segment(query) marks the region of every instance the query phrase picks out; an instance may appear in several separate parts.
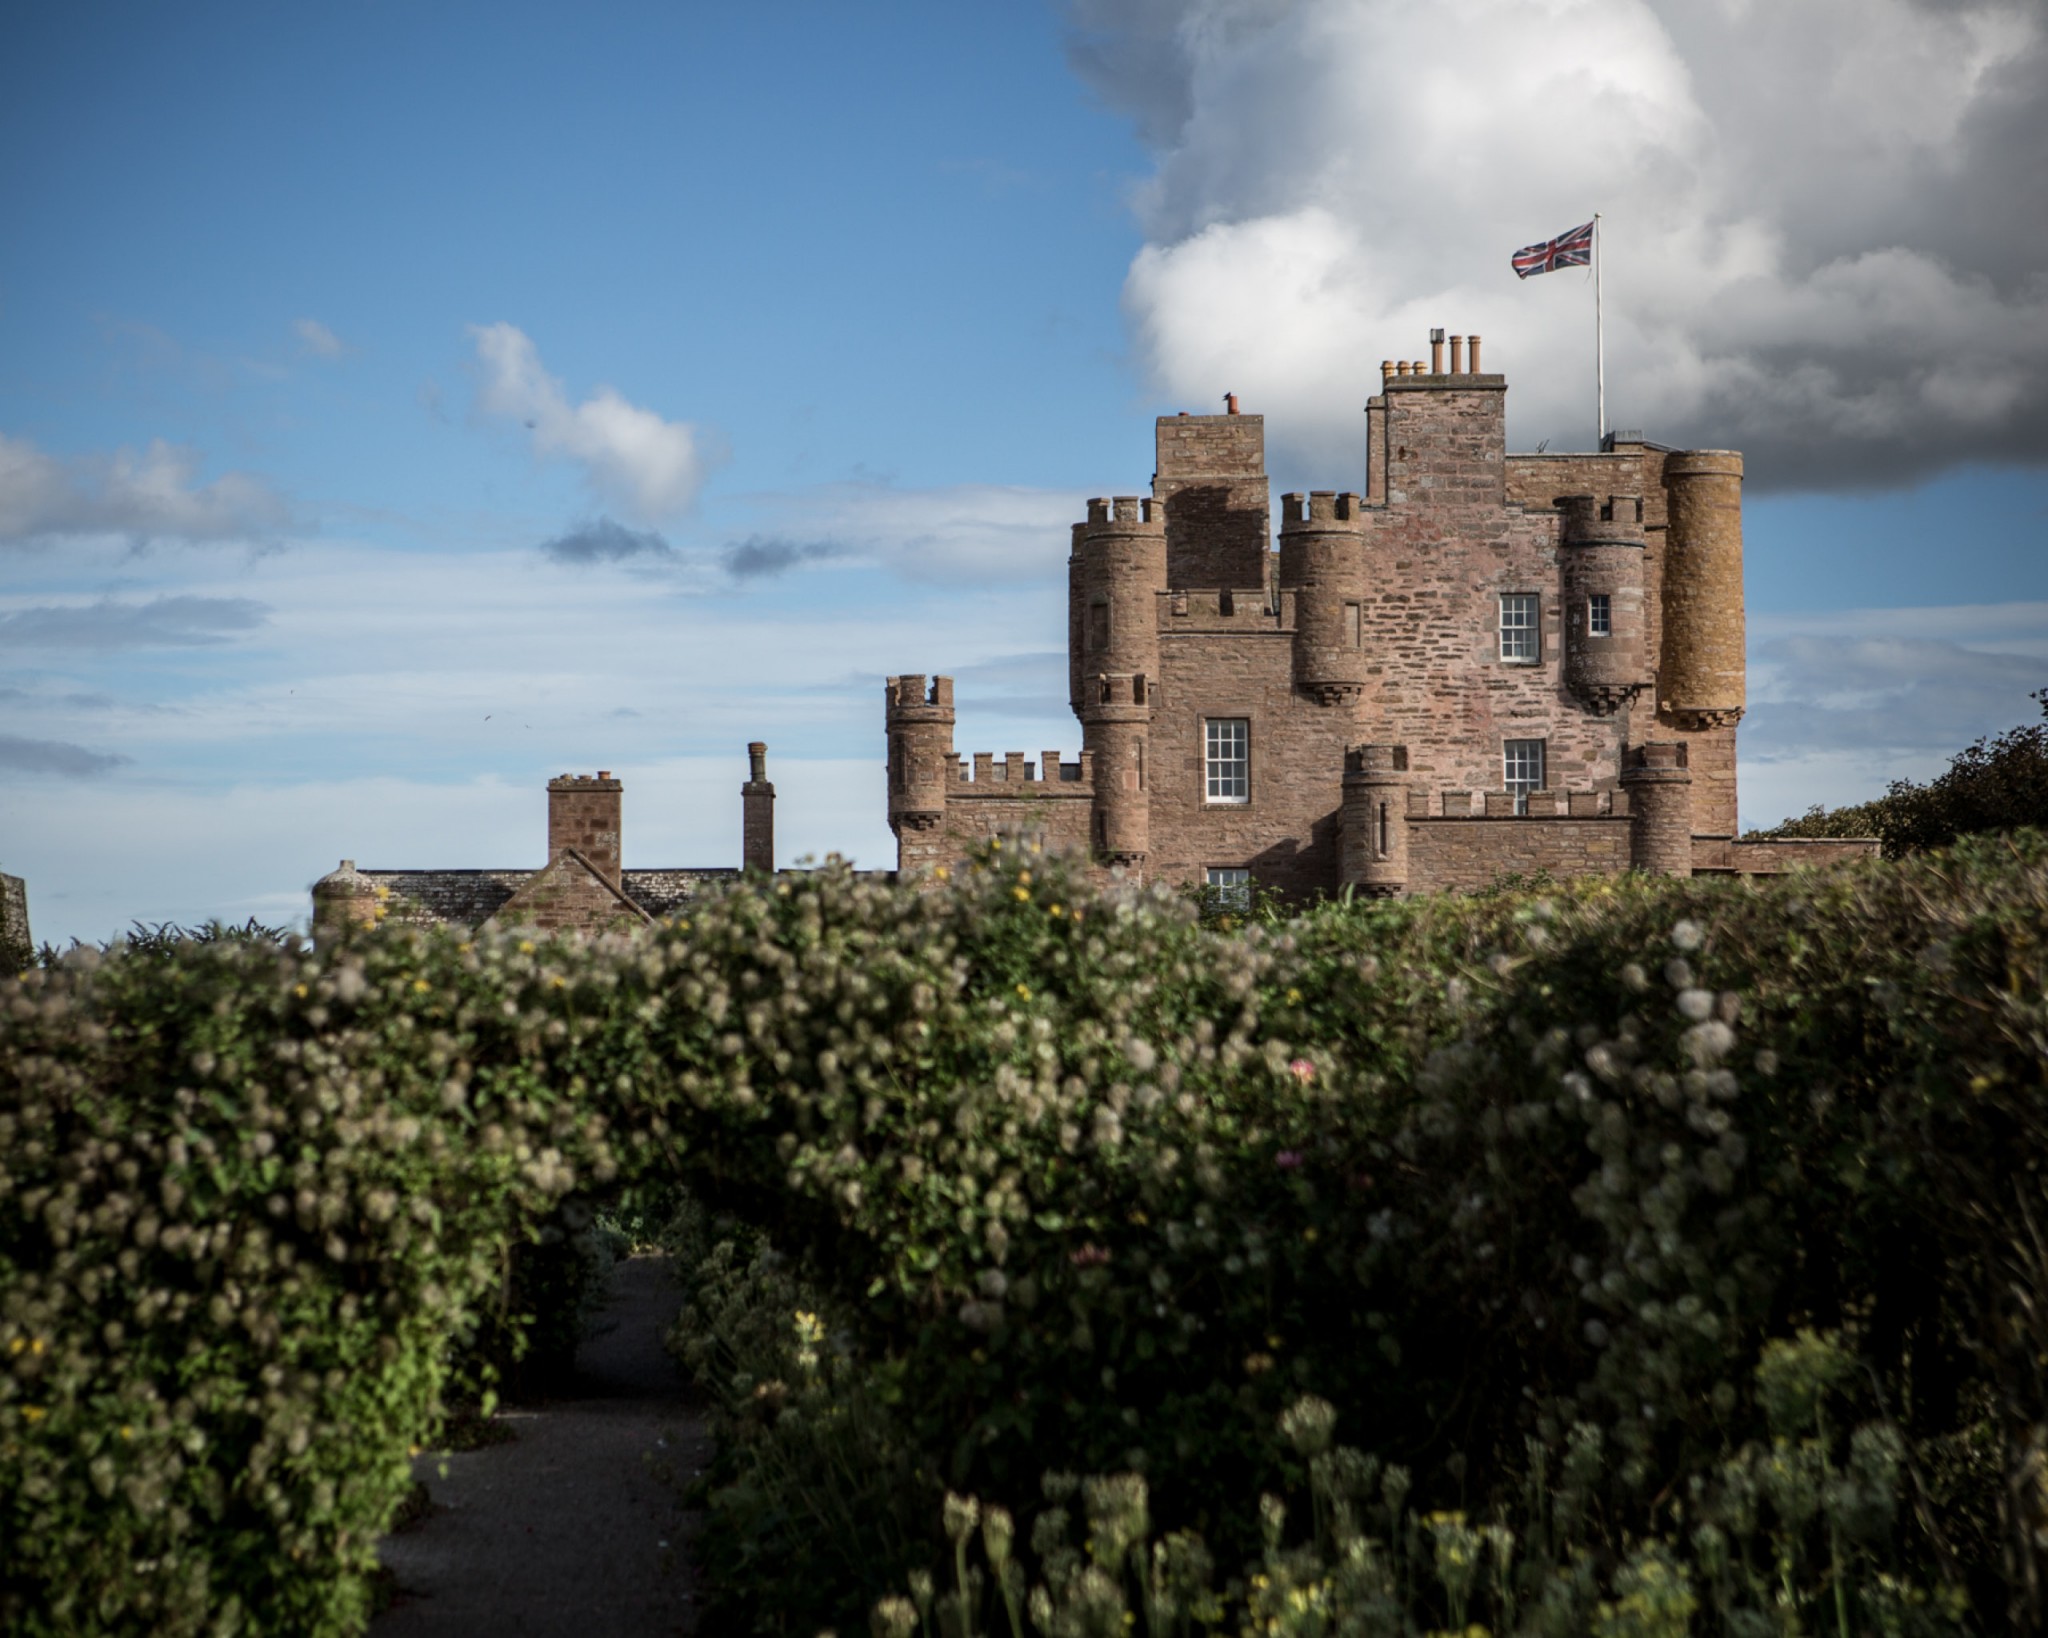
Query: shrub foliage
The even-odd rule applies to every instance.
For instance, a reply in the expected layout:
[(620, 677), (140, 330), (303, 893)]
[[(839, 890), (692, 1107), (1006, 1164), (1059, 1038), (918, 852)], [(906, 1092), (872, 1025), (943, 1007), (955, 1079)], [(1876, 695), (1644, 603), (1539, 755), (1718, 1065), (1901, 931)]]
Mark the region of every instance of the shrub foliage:
[(1857, 1632), (2039, 1626), (2048, 1506), (2048, 1233), (2041, 1190), (2048, 1049), (2048, 845), (2034, 835), (1782, 883), (1608, 881), (1496, 897), (1333, 907), (1290, 924), (1214, 929), (1166, 894), (1088, 895), (1054, 862), (996, 852), (940, 891), (892, 890), (840, 871), (738, 888), (651, 935), (576, 945), (386, 929), (322, 951), (228, 940), (68, 958), (0, 989), (0, 1614), (22, 1632), (357, 1631), (377, 1538), (406, 1489), (409, 1450), (431, 1439), (453, 1356), (504, 1303), (514, 1247), (576, 1222), (626, 1178), (688, 1186), (691, 1365), (721, 1392), (724, 1630), (1122, 1631), (1126, 1610), (1154, 1631)]

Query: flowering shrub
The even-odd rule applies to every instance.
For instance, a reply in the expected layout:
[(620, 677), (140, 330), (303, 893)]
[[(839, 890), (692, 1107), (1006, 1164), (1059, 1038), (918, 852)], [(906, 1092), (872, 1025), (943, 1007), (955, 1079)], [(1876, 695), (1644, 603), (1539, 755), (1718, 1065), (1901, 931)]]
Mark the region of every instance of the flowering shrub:
[[(1292, 923), (1209, 930), (1168, 894), (1093, 895), (1048, 861), (998, 852), (935, 892), (895, 890), (839, 872), (739, 887), (653, 934), (577, 946), (384, 929), (321, 953), (212, 944), (30, 971), (0, 999), (0, 1619), (24, 1631), (350, 1630), (412, 1446), (430, 1438), (452, 1348), (504, 1292), (508, 1251), (628, 1178), (686, 1184), (698, 1211), (742, 1225), (693, 1263), (697, 1363), (737, 1417), (741, 1376), (763, 1459), (725, 1476), (722, 1526), (760, 1548), (733, 1610), (762, 1632), (928, 1621), (1091, 1633), (1127, 1609), (1150, 1630), (1422, 1631), (1487, 1621), (1499, 1632), (1916, 1631), (2041, 1622), (2048, 1272), (2039, 1247), (2048, 848), (2030, 836), (1783, 883), (1602, 881), (1485, 898), (1338, 906)], [(853, 1483), (799, 1537), (823, 1472), (876, 1448), (890, 1452), (892, 1526)]]

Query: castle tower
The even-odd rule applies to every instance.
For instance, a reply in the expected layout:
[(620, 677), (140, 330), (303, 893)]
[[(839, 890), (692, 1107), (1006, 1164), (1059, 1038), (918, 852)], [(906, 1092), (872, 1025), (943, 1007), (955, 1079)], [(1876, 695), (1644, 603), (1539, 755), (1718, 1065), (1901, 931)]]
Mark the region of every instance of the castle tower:
[(1080, 658), (1071, 675), (1085, 748), (1092, 756), (1095, 785), (1095, 851), (1110, 862), (1141, 870), (1150, 844), (1146, 751), (1159, 675), (1158, 597), (1168, 583), (1168, 523), (1156, 501), (1131, 496), (1090, 500), (1086, 522), (1075, 525), (1071, 587), (1079, 602)]
[(1658, 710), (1675, 725), (1692, 731), (1734, 726), (1746, 706), (1746, 680), (1741, 511), (1742, 456), (1732, 451), (1695, 451), (1668, 455), (1663, 470), (1668, 519), (1662, 575), (1662, 646), (1657, 675)]
[(378, 900), (375, 886), (357, 871), (354, 860), (343, 859), (336, 870), (320, 878), (312, 887), (314, 936), (345, 934), (351, 930), (375, 926), (378, 919)]
[(1155, 426), (1156, 467), (1152, 499), (1166, 510), (1168, 581), (1174, 588), (1264, 589), (1267, 585), (1270, 496), (1264, 463), (1264, 416), (1238, 414), (1233, 393), (1224, 415), (1159, 417)]
[(1405, 891), (1408, 878), (1408, 833), (1406, 823), (1408, 791), (1406, 746), (1367, 744), (1346, 752), (1342, 791), (1341, 882), (1375, 898), (1397, 896)]
[(548, 782), (548, 863), (552, 863), (563, 851), (573, 848), (615, 889), (621, 887), (622, 851), (622, 783), (605, 770), (593, 776), (563, 774)]
[(765, 766), (766, 744), (752, 741), (748, 746), (751, 775), (742, 788), (743, 826), (742, 868), (747, 871), (772, 874), (775, 868), (774, 819), (775, 788), (766, 778)]
[(1616, 494), (1602, 504), (1593, 495), (1572, 495), (1558, 500), (1564, 516), (1560, 553), (1565, 611), (1565, 679), (1567, 687), (1597, 715), (1611, 715), (1630, 702), (1648, 682), (1646, 661), (1645, 546), (1641, 497)]
[(1364, 515), (1358, 495), (1316, 491), (1305, 498), (1296, 492), (1282, 496), (1279, 585), (1295, 590), (1294, 685), (1326, 706), (1355, 702), (1364, 690), (1367, 656), (1361, 644), (1365, 578)]
[(1691, 876), (1693, 819), (1692, 781), (1684, 743), (1653, 742), (1638, 747), (1626, 754), (1619, 781), (1629, 800), (1631, 866), (1638, 870), (1669, 876)]
[(885, 713), (888, 741), (889, 822), (901, 845), (907, 832), (934, 831), (942, 822), (956, 766), (952, 743), (955, 720), (953, 678), (941, 676), (928, 679), (920, 673), (887, 678)]

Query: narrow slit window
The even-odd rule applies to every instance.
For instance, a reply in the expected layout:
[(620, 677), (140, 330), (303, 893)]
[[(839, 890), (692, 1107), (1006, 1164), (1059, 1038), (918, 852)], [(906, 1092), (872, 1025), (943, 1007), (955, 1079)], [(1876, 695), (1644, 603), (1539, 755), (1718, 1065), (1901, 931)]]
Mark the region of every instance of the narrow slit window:
[(1499, 639), (1501, 660), (1513, 663), (1528, 663), (1538, 660), (1538, 598), (1534, 593), (1502, 594), (1499, 600)]
[(1205, 726), (1205, 744), (1206, 800), (1211, 804), (1244, 804), (1249, 802), (1249, 724), (1247, 719), (1207, 719)]
[(1362, 646), (1362, 631), (1361, 604), (1354, 602), (1345, 604), (1345, 641), (1348, 647), (1355, 648)]
[(1106, 602), (1098, 600), (1090, 604), (1088, 611), (1088, 642), (1091, 649), (1099, 650), (1107, 645), (1109, 634), (1109, 608)]
[(1611, 611), (1611, 595), (1603, 593), (1589, 594), (1587, 608), (1587, 632), (1590, 637), (1608, 637), (1612, 635)]

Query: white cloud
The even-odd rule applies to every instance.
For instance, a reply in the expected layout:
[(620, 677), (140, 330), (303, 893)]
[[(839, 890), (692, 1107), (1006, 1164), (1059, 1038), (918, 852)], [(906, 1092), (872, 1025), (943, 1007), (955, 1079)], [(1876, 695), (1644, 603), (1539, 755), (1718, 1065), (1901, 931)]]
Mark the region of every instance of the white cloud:
[(1228, 388), (1265, 411), (1284, 460), (1357, 466), (1362, 406), (1383, 357), (1419, 357), (1430, 326), (1485, 335), (1490, 368), (1509, 373), (1511, 426), (1519, 443), (1591, 444), (1593, 292), (1580, 272), (1515, 281), (1509, 252), (1604, 213), (1610, 420), (1673, 443), (1740, 444), (1765, 485), (1899, 482), (1964, 458), (2048, 459), (2048, 214), (2037, 207), (2048, 134), (2048, 24), (2032, 0), (1811, 0), (1793, 7), (1724, 0), (1307, 0), (1282, 6), (1237, 0), (1072, 0), (1076, 64), (1109, 101), (1134, 113), (1158, 165), (1135, 199), (1147, 242), (1131, 265), (1124, 296), (1142, 357), (1162, 388), (1206, 404)]
[(133, 450), (63, 459), (45, 453), (30, 442), (0, 433), (0, 543), (107, 535), (192, 541), (244, 540), (267, 537), (287, 524), (285, 503), (260, 478), (230, 472), (206, 483), (197, 482), (198, 453), (154, 439), (141, 453)]
[[(813, 559), (847, 556), (883, 565), (910, 581), (955, 584), (1026, 583), (1064, 588), (1064, 565), (1071, 548), (1070, 525), (1082, 515), (1086, 500), (1077, 493), (1012, 486), (966, 484), (932, 489), (899, 489), (880, 483), (843, 483), (761, 500), (770, 525), (762, 534), (773, 541), (804, 541), (803, 554)], [(1061, 623), (1045, 627), (1048, 633), (1064, 629)]]
[(647, 526), (672, 520), (688, 510), (702, 486), (709, 464), (698, 429), (630, 403), (609, 386), (600, 386), (580, 403), (571, 405), (559, 380), (545, 371), (533, 342), (519, 328), (504, 322), (471, 328), (481, 372), (476, 404), (483, 414), (519, 421), (531, 434), (533, 451), (542, 458), (563, 457), (580, 465), (589, 486), (604, 502)]
[(295, 321), (293, 328), (303, 350), (315, 357), (331, 360), (343, 356), (348, 350), (345, 344), (329, 327), (318, 320), (310, 318), (301, 318)]

